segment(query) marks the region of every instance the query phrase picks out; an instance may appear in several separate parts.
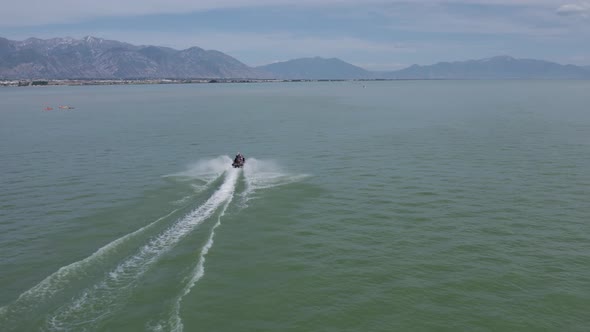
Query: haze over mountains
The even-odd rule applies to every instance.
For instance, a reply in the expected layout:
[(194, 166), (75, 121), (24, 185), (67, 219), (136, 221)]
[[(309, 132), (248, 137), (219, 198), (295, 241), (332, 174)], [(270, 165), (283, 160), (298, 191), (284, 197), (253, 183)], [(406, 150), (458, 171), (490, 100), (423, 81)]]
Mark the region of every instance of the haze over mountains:
[(345, 62), (336, 58), (327, 59), (318, 57), (297, 59), (253, 68), (222, 52), (194, 47), (182, 50), (156, 46), (138, 46), (122, 42), (102, 39), (88, 36), (82, 39), (64, 38), (55, 38), (46, 40), (31, 38), (24, 41), (13, 41), (0, 37), (0, 79), (87, 79), (192, 78), (293, 79), (590, 79), (590, 67), (586, 66), (563, 65), (546, 61), (530, 59), (516, 59), (509, 56), (499, 56), (485, 59), (454, 62), (442, 62), (427, 66), (413, 65), (402, 70), (386, 72), (372, 72)]

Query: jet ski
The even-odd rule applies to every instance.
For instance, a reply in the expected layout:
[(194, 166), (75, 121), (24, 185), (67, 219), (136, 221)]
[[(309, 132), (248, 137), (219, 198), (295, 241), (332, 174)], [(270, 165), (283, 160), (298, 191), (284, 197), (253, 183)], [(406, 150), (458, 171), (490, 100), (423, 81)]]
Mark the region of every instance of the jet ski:
[(244, 166), (245, 162), (245, 160), (241, 160), (239, 161), (234, 161), (232, 164), (233, 167), (236, 168), (242, 168)]
[(238, 153), (234, 159), (232, 166), (235, 168), (241, 168), (243, 167), (245, 163), (245, 159), (242, 155)]

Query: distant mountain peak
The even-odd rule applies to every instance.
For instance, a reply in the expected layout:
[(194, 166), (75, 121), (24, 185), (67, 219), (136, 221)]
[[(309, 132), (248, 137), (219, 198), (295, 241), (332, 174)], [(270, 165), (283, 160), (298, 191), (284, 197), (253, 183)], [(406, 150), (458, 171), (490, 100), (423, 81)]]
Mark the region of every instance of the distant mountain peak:
[(188, 48), (183, 50), (183, 51), (188, 52), (201, 52), (205, 51), (205, 50), (199, 47), (195, 46)]
[(371, 78), (373, 74), (365, 69), (358, 67), (337, 58), (324, 58), (316, 55), (315, 57), (299, 58), (286, 61), (276, 62), (268, 65), (257, 67), (259, 69), (269, 73), (276, 78), (289, 79), (362, 79)]
[(84, 42), (91, 43), (101, 43), (105, 40), (104, 39), (91, 36), (87, 36), (82, 39)]

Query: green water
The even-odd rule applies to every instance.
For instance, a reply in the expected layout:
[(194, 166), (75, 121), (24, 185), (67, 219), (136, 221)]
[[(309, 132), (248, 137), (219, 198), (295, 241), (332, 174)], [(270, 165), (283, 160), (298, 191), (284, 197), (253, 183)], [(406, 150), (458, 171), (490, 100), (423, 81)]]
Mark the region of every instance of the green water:
[[(265, 84), (229, 84), (12, 88), (0, 88), (0, 331), (11, 331), (587, 331), (590, 325), (590, 81), (402, 81)], [(239, 151), (248, 158), (244, 170), (229, 169), (230, 158)], [(57, 105), (72, 105), (76, 110), (58, 110)]]

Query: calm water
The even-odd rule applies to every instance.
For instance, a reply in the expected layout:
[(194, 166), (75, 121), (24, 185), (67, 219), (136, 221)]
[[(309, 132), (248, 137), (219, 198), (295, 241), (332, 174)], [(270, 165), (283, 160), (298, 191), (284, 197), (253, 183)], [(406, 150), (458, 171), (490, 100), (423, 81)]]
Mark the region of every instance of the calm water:
[[(590, 81), (402, 81), (358, 83), (231, 84), (14, 88), (0, 89), (0, 330), (4, 331), (174, 331), (585, 331), (590, 326)], [(230, 157), (240, 150), (248, 159), (244, 170), (229, 169)], [(63, 104), (77, 107), (68, 111), (56, 109)], [(55, 111), (42, 111), (49, 104)]]

